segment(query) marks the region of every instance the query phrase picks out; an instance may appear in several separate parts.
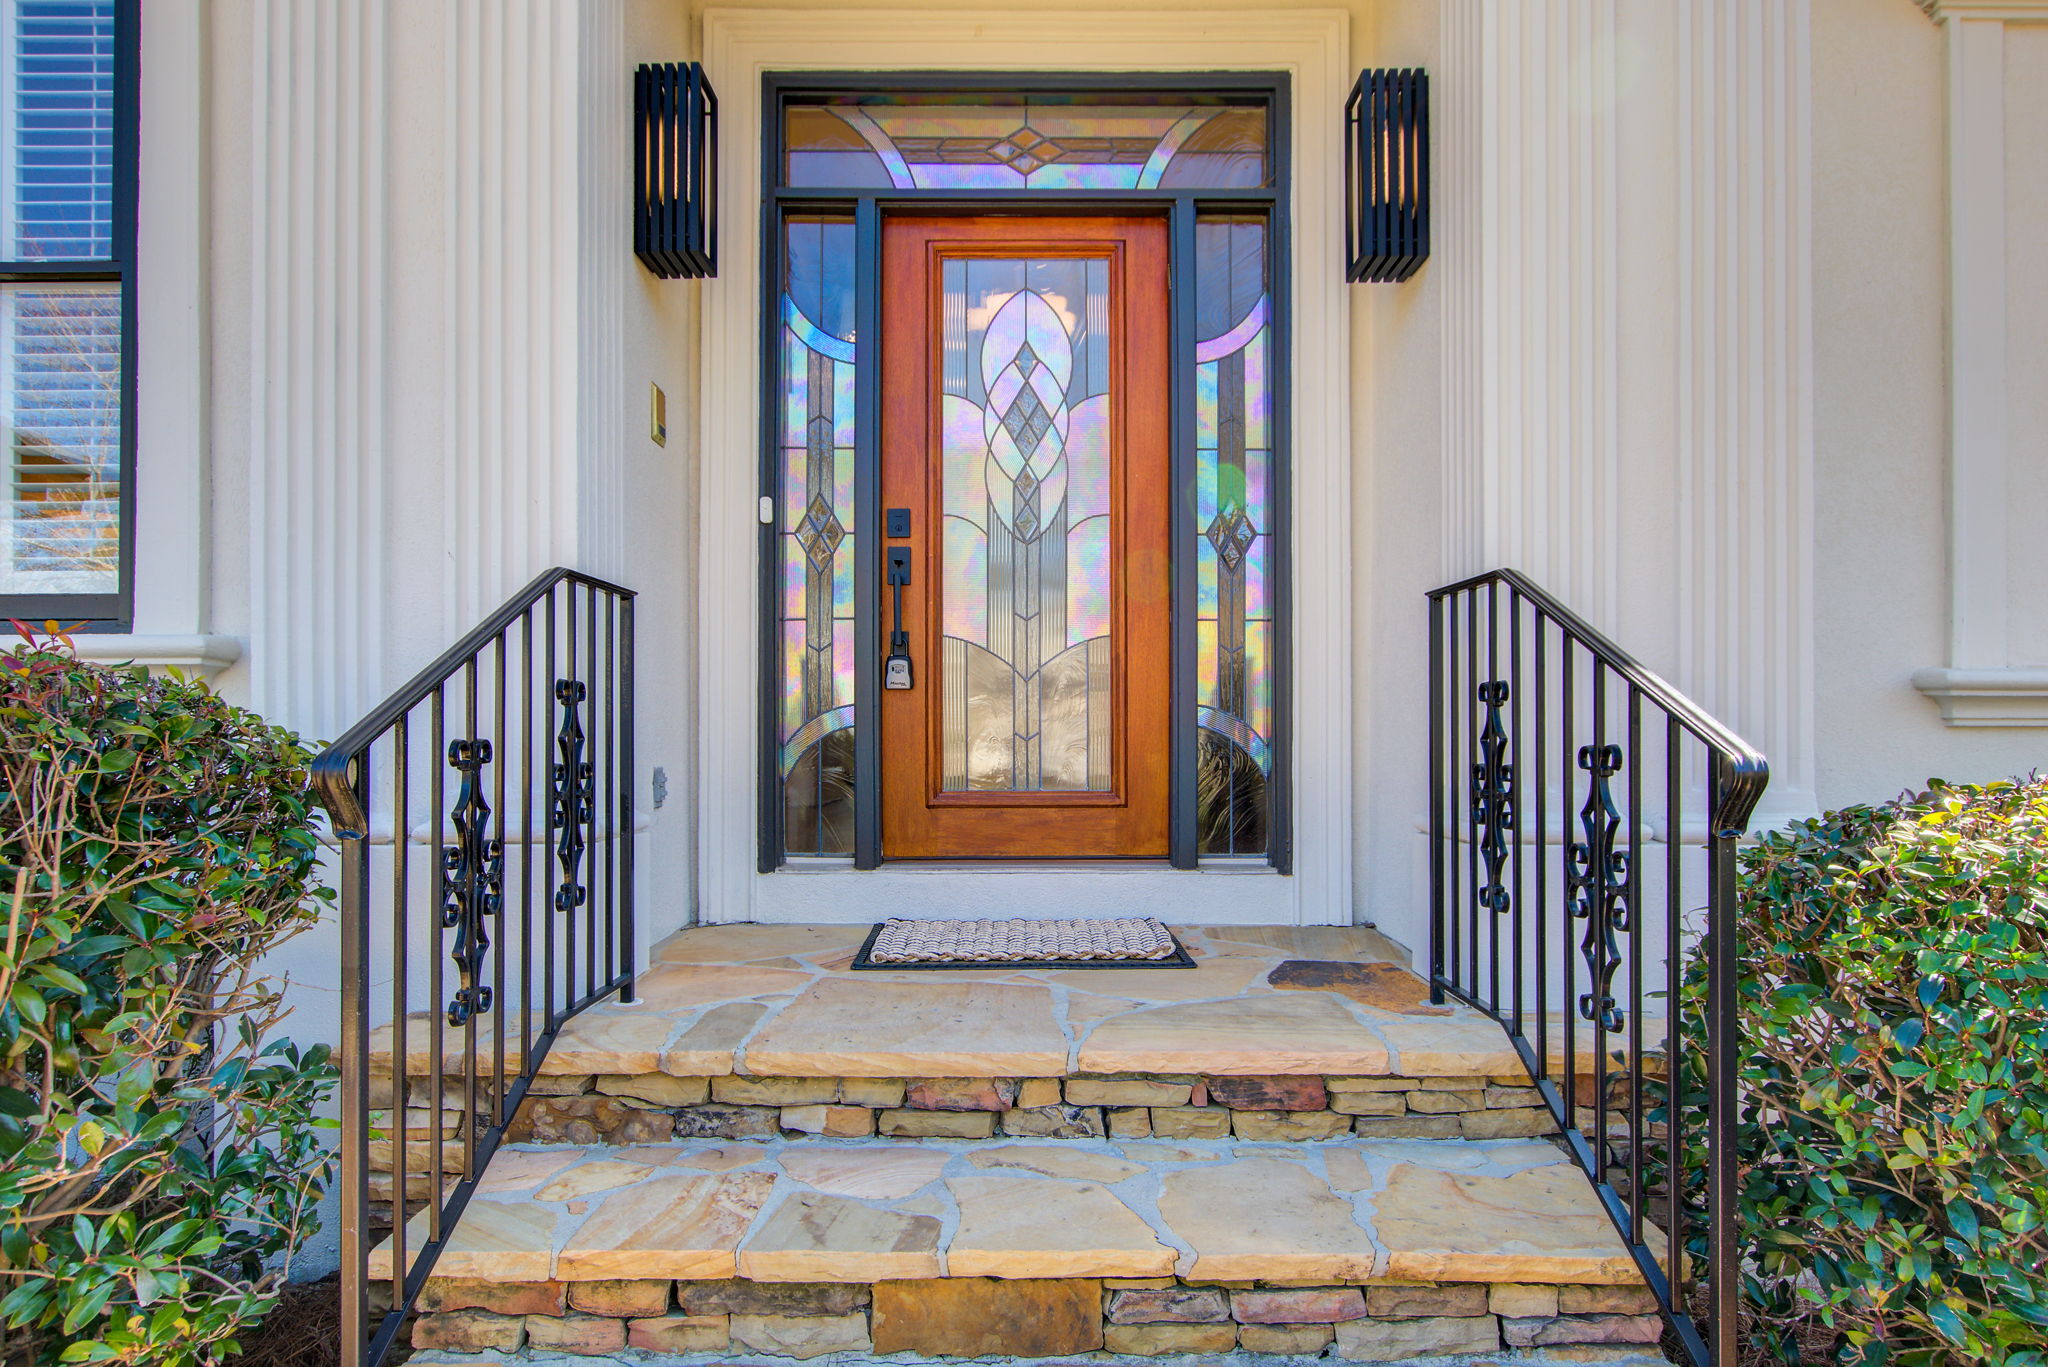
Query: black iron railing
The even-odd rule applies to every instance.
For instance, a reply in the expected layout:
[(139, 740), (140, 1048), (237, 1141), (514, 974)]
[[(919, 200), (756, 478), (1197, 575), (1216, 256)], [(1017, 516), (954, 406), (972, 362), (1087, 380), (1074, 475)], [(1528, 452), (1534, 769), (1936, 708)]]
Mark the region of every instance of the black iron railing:
[[(633, 947), (633, 592), (560, 567), (542, 574), (326, 750), (314, 764), (315, 783), (339, 837), (341, 958), (341, 1275), (343, 1362), (374, 1367), (385, 1357), (563, 1022), (612, 993), (631, 999)], [(371, 1276), (385, 1212), (390, 1216), (388, 1271)]]
[[(1430, 593), (1432, 989), (1480, 1008), (1504, 1026), (1694, 1367), (1734, 1367), (1740, 1271), (1735, 1240), (1736, 1114), (1735, 847), (1769, 779), (1763, 756), (1523, 575), (1499, 569)], [(1681, 1011), (1690, 956), (1705, 955), (1705, 999)], [(1702, 1092), (1678, 1083), (1703, 1074)]]

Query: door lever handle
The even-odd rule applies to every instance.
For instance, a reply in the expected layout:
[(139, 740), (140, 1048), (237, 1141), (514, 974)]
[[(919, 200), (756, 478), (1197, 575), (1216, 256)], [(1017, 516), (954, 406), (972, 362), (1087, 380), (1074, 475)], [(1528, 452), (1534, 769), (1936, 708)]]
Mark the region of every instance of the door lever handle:
[(892, 690), (907, 690), (913, 686), (911, 660), (908, 649), (909, 639), (904, 627), (903, 608), (903, 590), (911, 581), (911, 560), (909, 547), (888, 547), (887, 582), (891, 589), (893, 604), (893, 625), (889, 641), (889, 653), (885, 661), (884, 688)]

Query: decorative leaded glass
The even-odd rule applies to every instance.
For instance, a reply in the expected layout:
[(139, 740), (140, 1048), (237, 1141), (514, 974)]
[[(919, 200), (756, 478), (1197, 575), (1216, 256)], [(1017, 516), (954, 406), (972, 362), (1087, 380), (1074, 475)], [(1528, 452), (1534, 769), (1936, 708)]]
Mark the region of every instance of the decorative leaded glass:
[(1254, 216), (1204, 216), (1196, 227), (1197, 632), (1198, 828), (1202, 854), (1265, 854), (1273, 764), (1274, 664), (1273, 540), (1274, 472), (1272, 320), (1266, 219)]
[(854, 318), (854, 231), (851, 221), (799, 216), (786, 223), (780, 344), (782, 412), (778, 426), (782, 480), (779, 499), (781, 692), (780, 767), (784, 785), (786, 850), (793, 854), (844, 854), (852, 851), (854, 673), (854, 445), (856, 349)]
[(1108, 189), (1264, 186), (1267, 182), (1267, 115), (1264, 107), (1182, 94), (949, 94), (844, 96), (788, 106), (786, 182), (794, 186), (960, 189)]
[(947, 259), (942, 270), (943, 468), (942, 661), (943, 789), (950, 791), (1105, 791), (1111, 788), (1111, 582), (1108, 262), (1103, 259)]

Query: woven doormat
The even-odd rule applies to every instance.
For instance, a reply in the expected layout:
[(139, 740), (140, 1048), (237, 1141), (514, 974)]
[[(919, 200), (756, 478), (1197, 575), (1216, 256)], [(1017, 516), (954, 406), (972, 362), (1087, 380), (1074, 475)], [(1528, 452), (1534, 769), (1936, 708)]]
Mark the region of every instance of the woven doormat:
[(1136, 967), (1191, 968), (1196, 965), (1168, 929), (1153, 918), (960, 920), (892, 918), (876, 925), (850, 967), (857, 969), (900, 969), (1060, 967)]

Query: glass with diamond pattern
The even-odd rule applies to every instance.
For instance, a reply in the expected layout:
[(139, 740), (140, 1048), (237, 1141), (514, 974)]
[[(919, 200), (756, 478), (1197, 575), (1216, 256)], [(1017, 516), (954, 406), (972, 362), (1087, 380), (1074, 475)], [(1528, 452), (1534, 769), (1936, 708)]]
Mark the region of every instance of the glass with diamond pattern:
[(852, 851), (854, 777), (854, 475), (856, 342), (853, 225), (848, 219), (797, 216), (785, 223), (780, 357), (782, 410), (778, 424), (782, 485), (778, 492), (780, 601), (777, 609), (781, 662), (780, 771), (783, 779), (785, 848), (789, 854), (841, 855)]
[(949, 259), (942, 268), (942, 659), (943, 791), (1020, 792), (1109, 791), (1112, 787), (1111, 509), (1108, 261), (1098, 258)]
[(787, 184), (814, 187), (878, 187), (973, 190), (1171, 189), (1185, 187), (1258, 187), (1268, 183), (1266, 110), (1262, 105), (1235, 104), (1222, 97), (1145, 93), (891, 93), (792, 103), (786, 111)]
[(1249, 215), (1204, 215), (1196, 227), (1197, 687), (1197, 823), (1200, 852), (1206, 855), (1264, 855), (1267, 850), (1273, 758), (1275, 615), (1273, 592), (1274, 469), (1272, 320), (1266, 219)]

